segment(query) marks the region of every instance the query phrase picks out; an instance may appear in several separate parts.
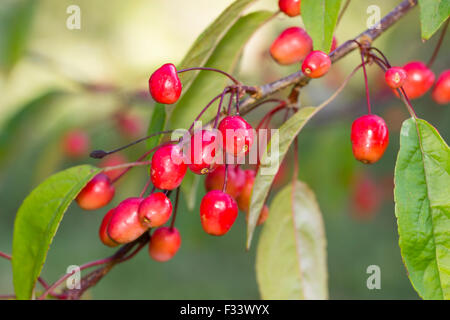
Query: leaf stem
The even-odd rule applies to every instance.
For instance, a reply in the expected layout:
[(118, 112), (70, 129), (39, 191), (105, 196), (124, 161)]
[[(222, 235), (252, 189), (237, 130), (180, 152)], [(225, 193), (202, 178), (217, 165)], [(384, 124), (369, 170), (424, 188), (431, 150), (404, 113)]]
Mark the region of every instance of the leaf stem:
[(224, 75), (234, 82), (236, 85), (240, 85), (240, 82), (231, 75), (228, 73), (222, 70), (214, 68), (204, 67), (191, 67), (193, 68), (189, 68), (176, 71), (179, 73), (196, 70), (205, 71), (211, 71), (219, 73)]

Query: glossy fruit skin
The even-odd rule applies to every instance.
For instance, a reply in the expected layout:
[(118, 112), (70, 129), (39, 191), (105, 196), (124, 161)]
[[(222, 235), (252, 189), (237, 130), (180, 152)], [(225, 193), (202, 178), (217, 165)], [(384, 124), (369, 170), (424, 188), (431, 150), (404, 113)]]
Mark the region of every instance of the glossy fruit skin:
[(435, 102), (439, 104), (446, 104), (450, 103), (450, 70), (445, 70), (440, 75), (432, 92), (432, 97)]
[(251, 195), (254, 182), (256, 176), (256, 172), (254, 170), (248, 169), (244, 171), (245, 177), (245, 182), (240, 194), (238, 198), (237, 199), (237, 203), (239, 207), (240, 210), (244, 212), (248, 212), (249, 211)]
[(99, 173), (90, 180), (87, 184), (80, 192), (76, 197), (76, 201), (81, 208), (85, 210), (95, 210), (105, 206), (111, 201), (115, 193), (115, 189), (107, 175), (103, 173)]
[(331, 61), (328, 55), (321, 51), (316, 50), (311, 52), (305, 59), (302, 64), (302, 72), (310, 78), (317, 78), (321, 77), (327, 73), (331, 66)]
[(156, 192), (151, 194), (142, 201), (139, 207), (138, 211), (140, 222), (144, 225), (150, 228), (158, 227), (166, 223), (169, 219), (172, 213), (172, 204), (170, 200), (164, 193), (160, 192)]
[(424, 95), (432, 86), (435, 80), (435, 76), (433, 72), (422, 62), (418, 61), (414, 61), (407, 64), (403, 67), (407, 74), (407, 78), (403, 85), (403, 88), (410, 99), (415, 99), (420, 97)]
[(115, 247), (119, 245), (119, 243), (117, 243), (111, 239), (107, 233), (107, 228), (115, 210), (111, 208), (104, 217), (100, 226), (99, 231), (99, 237), (102, 243), (107, 246), (110, 247)]
[(301, 0), (279, 0), (279, 3), (278, 1), (280, 11), (281, 11), (290, 17), (294, 17), (300, 15), (301, 13)]
[(149, 253), (151, 258), (159, 262), (165, 262), (173, 258), (173, 257), (179, 249), (181, 245), (181, 238), (179, 232), (176, 228), (165, 227), (161, 227), (153, 232), (149, 245)]
[(385, 79), (386, 83), (390, 88), (395, 89), (396, 89), (402, 86), (405, 82), (408, 76), (407, 72), (402, 68), (400, 67), (390, 67), (385, 73)]
[(219, 123), (218, 130), (220, 131), (222, 140), (221, 145), (225, 152), (232, 155), (237, 156), (243, 156), (249, 152), (254, 140), (254, 131), (251, 125), (240, 116), (227, 116)]
[(169, 63), (165, 64), (156, 70), (151, 76), (149, 80), (149, 89), (150, 93), (154, 100), (160, 103), (165, 104), (172, 104), (176, 102), (179, 98), (181, 94), (182, 89), (182, 85), (177, 73), (176, 67), (173, 64)]
[(196, 174), (202, 175), (214, 171), (217, 166), (216, 161), (216, 155), (219, 151), (220, 146), (218, 141), (216, 132), (209, 130), (197, 130), (191, 137), (189, 148), (189, 157), (188, 166), (191, 171)]
[(187, 166), (184, 161), (183, 156), (180, 146), (172, 144), (166, 144), (157, 149), (152, 157), (151, 170), (151, 179), (154, 186), (159, 189), (171, 190), (177, 188), (181, 183), (187, 171)]
[[(110, 155), (109, 155), (104, 158), (100, 161), (99, 166), (100, 168), (109, 167), (115, 166), (127, 163), (128, 161), (125, 157), (125, 156), (119, 153), (115, 153)], [(118, 169), (106, 171), (103, 173), (106, 175), (110, 178), (111, 181), (113, 181), (127, 169)]]
[(389, 132), (386, 123), (381, 117), (374, 115), (365, 115), (355, 120), (352, 125), (351, 134), (351, 140), (354, 157), (361, 162), (369, 164), (376, 162), (382, 157), (389, 143)]
[(312, 51), (313, 45), (311, 37), (307, 33), (306, 31), (299, 27), (290, 27), (285, 30), (275, 39), (270, 48), (270, 54), (279, 64), (284, 65), (288, 65), (300, 62)]
[[(245, 181), (245, 175), (242, 169), (238, 166), (232, 165), (228, 165), (227, 184), (225, 192), (230, 195), (235, 199), (237, 198), (241, 191), (244, 185)], [(225, 165), (220, 165), (212, 172), (207, 175), (205, 179), (205, 188), (207, 191), (218, 190), (222, 190), (223, 188), (225, 177)]]
[(212, 190), (205, 194), (201, 202), (200, 209), (201, 224), (205, 232), (211, 235), (218, 236), (226, 234), (232, 226), (238, 214), (238, 208), (234, 199), (229, 195), (219, 190)]
[(73, 159), (78, 159), (87, 156), (90, 146), (90, 139), (88, 135), (85, 131), (78, 129), (74, 129), (65, 133), (63, 137), (62, 144), (63, 151), (66, 156)]
[(107, 229), (107, 233), (112, 240), (121, 244), (128, 243), (140, 237), (148, 228), (140, 223), (138, 212), (139, 207), (143, 199), (141, 198), (127, 198), (120, 203), (115, 209), (114, 213), (111, 218)]

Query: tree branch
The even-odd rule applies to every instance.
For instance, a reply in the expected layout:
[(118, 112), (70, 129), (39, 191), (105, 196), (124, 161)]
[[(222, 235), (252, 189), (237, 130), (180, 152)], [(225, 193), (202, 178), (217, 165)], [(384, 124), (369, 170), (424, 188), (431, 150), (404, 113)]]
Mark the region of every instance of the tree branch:
[[(417, 5), (417, 0), (403, 0), (400, 4), (384, 17), (381, 19), (380, 23), (373, 28), (366, 30), (355, 38), (344, 43), (331, 53), (330, 57), (333, 63), (341, 59), (354, 50), (358, 48), (358, 45), (352, 40), (355, 40), (361, 43), (371, 43), (399, 20)], [(259, 101), (279, 91), (292, 85), (296, 85), (299, 89), (307, 85), (310, 79), (304, 75), (300, 70), (276, 81), (261, 86), (256, 94), (247, 98), (240, 103), (240, 114), (243, 115), (247, 113), (253, 109), (253, 105)]]

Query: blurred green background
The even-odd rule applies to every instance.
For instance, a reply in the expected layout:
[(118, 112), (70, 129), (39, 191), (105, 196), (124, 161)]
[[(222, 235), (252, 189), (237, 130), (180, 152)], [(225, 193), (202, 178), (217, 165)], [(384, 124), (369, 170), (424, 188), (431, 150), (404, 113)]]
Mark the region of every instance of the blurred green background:
[[(97, 163), (90, 159), (69, 160), (62, 152), (61, 137), (69, 128), (81, 128), (90, 135), (91, 149), (118, 147), (145, 131), (154, 106), (146, 92), (148, 77), (154, 69), (167, 62), (178, 63), (202, 30), (233, 1), (229, 0), (159, 1), (155, 0), (39, 1), (3, 0), (0, 4), (0, 249), (10, 254), (15, 213), (28, 192), (52, 173), (79, 163)], [(400, 123), (409, 116), (403, 105), (383, 85), (381, 73), (373, 66), (370, 71), (370, 85), (374, 112), (384, 117), (390, 129), (390, 144), (382, 160), (369, 167), (353, 160), (349, 138), (351, 121), (366, 112), (362, 73), (358, 73), (344, 92), (321, 114), (306, 126), (299, 139), (300, 177), (315, 191), (324, 216), (328, 246), (329, 286), (331, 299), (418, 299), (407, 278), (399, 251), (392, 192), (394, 163), (398, 149)], [(194, 211), (190, 212), (182, 199), (177, 224), (182, 236), (182, 247), (174, 259), (163, 264), (152, 261), (144, 250), (134, 259), (117, 267), (85, 296), (97, 299), (259, 299), (254, 268), (255, 246), (249, 252), (245, 252), (245, 220), (242, 214), (228, 235), (219, 238), (208, 236), (201, 228), (198, 210), (199, 200), (204, 192), (201, 184)], [(51, 247), (42, 275), (48, 281), (55, 281), (69, 266), (108, 256), (115, 251), (100, 244), (97, 234), (100, 221), (109, 208), (125, 198), (139, 193), (147, 178), (146, 169), (136, 168), (117, 185), (117, 194), (111, 206), (94, 212), (83, 212), (73, 204), (66, 213)], [(271, 60), (267, 50), (274, 38), (287, 26), (301, 25), (301, 19), (279, 15), (256, 33), (244, 51), (235, 75), (244, 82), (253, 85), (272, 81), (297, 70), (299, 66), (281, 67)], [(438, 36), (422, 44), (417, 8), (374, 43), (388, 56), (393, 65), (402, 65), (412, 60), (429, 60)], [(357, 54), (353, 53), (334, 65), (328, 77), (312, 82), (300, 95), (302, 105), (316, 105), (327, 98), (339, 85), (352, 68), (359, 63)], [(412, 102), (418, 115), (433, 124), (448, 142), (450, 134), (450, 112), (448, 106), (435, 105), (429, 94)], [(372, 1), (353, 1), (335, 33), (339, 44), (366, 29), (367, 7)], [(11, 269), (8, 261), (0, 259), (0, 294), (13, 293)], [(81, 30), (70, 30), (66, 27), (67, 7), (76, 3), (81, 9)], [(437, 75), (450, 65), (449, 37), (448, 36), (432, 69)], [(369, 290), (366, 286), (368, 265), (378, 265), (381, 269), (381, 290)], [(131, 116), (138, 125), (132, 136), (122, 132), (117, 122), (117, 112)], [(248, 10), (262, 9), (277, 10), (277, 0), (262, 0)], [(122, 153), (131, 161), (146, 150), (144, 144)], [(379, 3), (382, 15), (388, 13), (400, 1), (386, 0)], [(248, 116), (254, 125), (270, 107), (266, 105)], [(291, 153), (286, 164), (285, 180), (290, 178)]]

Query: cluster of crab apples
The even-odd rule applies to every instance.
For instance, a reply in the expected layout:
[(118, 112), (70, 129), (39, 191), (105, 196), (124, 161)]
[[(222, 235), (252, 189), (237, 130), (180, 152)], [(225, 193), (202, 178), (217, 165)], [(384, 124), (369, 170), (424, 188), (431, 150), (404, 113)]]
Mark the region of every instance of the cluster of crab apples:
[[(150, 180), (154, 189), (149, 195), (125, 199), (107, 213), (104, 217), (99, 230), (99, 237), (105, 245), (113, 247), (134, 241), (146, 232), (153, 230), (149, 245), (149, 253), (152, 258), (161, 262), (169, 260), (175, 255), (181, 244), (180, 232), (174, 226), (177, 204), (173, 206), (169, 197), (171, 192), (179, 188), (188, 170), (199, 175), (205, 175), (205, 186), (207, 193), (203, 196), (200, 206), (200, 220), (204, 231), (210, 235), (221, 236), (228, 232), (237, 218), (239, 209), (248, 215), (252, 190), (256, 175), (256, 169), (243, 169), (238, 165), (216, 162), (218, 152), (225, 158), (238, 158), (247, 155), (256, 137), (253, 127), (237, 112), (234, 116), (229, 113), (212, 130), (205, 128), (195, 130), (189, 137), (163, 143), (157, 147), (151, 158), (150, 167)], [(306, 31), (299, 27), (291, 27), (282, 32), (270, 48), (271, 55), (279, 63), (283, 65), (293, 64), (302, 62), (301, 68), (305, 76), (312, 78), (323, 77), (331, 67), (331, 60), (329, 54), (313, 49), (313, 41)], [(354, 120), (351, 130), (352, 151), (356, 159), (365, 163), (374, 163), (380, 159), (388, 146), (389, 132), (385, 122), (382, 118), (370, 113)], [(435, 78), (434, 74), (423, 62), (411, 62), (402, 67), (392, 67), (386, 62), (385, 80), (387, 85), (394, 90), (400, 89), (410, 99), (415, 99), (425, 94), (433, 85)], [(164, 104), (175, 104), (182, 94), (182, 84), (178, 76), (179, 72), (173, 64), (168, 63), (157, 69), (149, 79), (149, 91), (155, 101)], [(111, 171), (105, 171), (96, 175), (84, 188), (76, 198), (78, 205), (85, 210), (95, 210), (107, 205), (114, 197), (115, 189), (112, 183)], [(439, 103), (449, 103), (450, 71), (446, 70), (440, 77), (435, 86), (432, 96)], [(300, 14), (300, 0), (279, 0), (280, 11), (292, 17)], [(268, 206), (264, 205), (259, 217), (258, 224), (264, 223), (269, 213)], [(334, 37), (331, 52), (336, 48), (336, 41)], [(164, 226), (172, 218), (171, 226)]]

